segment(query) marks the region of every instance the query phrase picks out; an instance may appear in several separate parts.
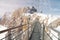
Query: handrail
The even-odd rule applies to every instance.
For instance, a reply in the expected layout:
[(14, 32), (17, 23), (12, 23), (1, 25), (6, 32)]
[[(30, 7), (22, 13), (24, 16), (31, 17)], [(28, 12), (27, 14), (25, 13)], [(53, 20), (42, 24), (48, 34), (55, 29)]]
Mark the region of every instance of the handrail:
[[(50, 33), (49, 35), (45, 30), (45, 32), (50, 38), (52, 40), (52, 37), (50, 37)], [(60, 38), (58, 38), (53, 34), (51, 33), (54, 37), (60, 40)]]
[[(25, 32), (27, 29), (28, 31), (28, 27), (26, 30), (21, 33), (20, 33), (15, 37), (13, 39)], [(12, 34), (9, 34), (9, 35), (3, 38), (1, 39), (3, 39), (9, 36), (10, 35)], [(30, 26), (29, 28), (31, 28)]]
[[(28, 24), (23, 24), (25, 25), (21, 25), (16, 27), (14, 27), (7, 29), (0, 31), (0, 34), (11, 30), (14, 29), (21, 27), (20, 28), (21, 30), (22, 27), (21, 26), (27, 25)], [(27, 30), (30, 28), (32, 27), (30, 27), (28, 28), (15, 36), (13, 39), (14, 39), (25, 32)], [(0, 40), (2, 40), (6, 38), (11, 35), (13, 34), (8, 34), (7, 36), (1, 39)], [(31, 26), (32, 26), (32, 25), (31, 24)], [(14, 33), (15, 33), (15, 32), (14, 31)]]
[(54, 37), (60, 40), (60, 38), (56, 37), (53, 33), (51, 33)]
[[(52, 40), (52, 37), (49, 35), (52, 34), (54, 37), (60, 40), (60, 38), (57, 37), (52, 33), (49, 34), (45, 31), (46, 34), (50, 37), (51, 40)], [(58, 32), (54, 30), (54, 29), (49, 27), (50, 29), (52, 29), (53, 31)], [(58, 33), (59, 33), (59, 32)]]
[(20, 27), (21, 30), (22, 27), (21, 26), (27, 25), (25, 23), (24, 25), (20, 25), (16, 27), (14, 27), (7, 29), (0, 31), (0, 34), (6, 32), (10, 30), (15, 29)]
[(49, 34), (45, 31), (45, 32), (50, 38), (52, 40), (52, 39)]
[[(20, 34), (17, 35), (19, 36), (20, 35), (30, 28), (32, 27), (30, 27), (28, 28)], [(16, 35), (15, 39), (17, 37)], [(13, 39), (14, 39), (14, 38), (13, 37)]]
[(58, 31), (53, 28), (49, 27), (49, 28), (58, 33), (60, 33), (59, 31)]

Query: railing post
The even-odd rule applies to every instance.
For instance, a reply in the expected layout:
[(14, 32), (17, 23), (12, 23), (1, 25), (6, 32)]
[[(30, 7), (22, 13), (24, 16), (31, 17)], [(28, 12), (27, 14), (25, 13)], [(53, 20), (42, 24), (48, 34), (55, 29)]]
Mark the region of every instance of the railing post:
[[(60, 33), (58, 33), (58, 38), (59, 38), (60, 38)], [(60, 40), (60, 39), (59, 39), (57, 40)]]
[(42, 33), (42, 40), (44, 40), (44, 35), (45, 27), (43, 23), (42, 27), (42, 31), (41, 29)]
[(28, 40), (29, 40), (29, 24), (30, 18), (28, 18)]
[(7, 34), (8, 35), (10, 35), (4, 40), (12, 40), (11, 37), (11, 30), (9, 30)]

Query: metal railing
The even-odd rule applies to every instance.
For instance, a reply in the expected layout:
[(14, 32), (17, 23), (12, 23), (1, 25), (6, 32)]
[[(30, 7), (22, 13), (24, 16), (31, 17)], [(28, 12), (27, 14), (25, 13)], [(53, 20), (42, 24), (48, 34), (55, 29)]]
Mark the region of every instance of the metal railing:
[[(58, 34), (60, 33), (57, 30), (54, 29), (49, 27), (47, 28), (50, 29), (49, 31), (50, 31), (50, 33), (47, 32), (45, 29), (45, 26), (43, 25), (43, 37), (42, 37), (42, 40), (56, 40), (57, 39), (57, 40), (60, 40), (60, 38), (59, 37), (57, 37), (58, 35), (57, 36), (52, 33), (51, 33), (51, 30), (52, 30)], [(51, 35), (53, 35), (51, 36)], [(55, 37), (53, 38), (53, 37)], [(54, 39), (55, 38), (55, 39)]]
[[(28, 24), (19, 25), (19, 26), (13, 27), (5, 30), (0, 31), (0, 34), (7, 32), (6, 36), (4, 38), (0, 39), (0, 40), (29, 40), (30, 36), (31, 36), (34, 27), (33, 24), (30, 25), (29, 23)], [(54, 36), (57, 40), (60, 40), (60, 38), (57, 37), (52, 33), (49, 34), (48, 32), (46, 32), (46, 30), (45, 30), (45, 26), (43, 25), (41, 32), (42, 31), (42, 35), (41, 35), (42, 36), (42, 39), (41, 40), (46, 40), (46, 38), (47, 38), (47, 40), (53, 40), (53, 38), (49, 35), (52, 34), (52, 36)], [(27, 27), (29, 27), (23, 31), (23, 27), (22, 26), (25, 26), (28, 25)], [(52, 30), (56, 32), (54, 29), (50, 28)], [(17, 30), (19, 30), (17, 31)], [(58, 33), (58, 32), (57, 33)], [(46, 37), (47, 36), (47, 37)], [(46, 37), (46, 38), (45, 37)]]
[(45, 30), (45, 32), (50, 39), (50, 40), (54, 40), (53, 39), (50, 35), (51, 34), (52, 36), (58, 40), (60, 40), (60, 38), (56, 37), (53, 33), (48, 34), (50, 33), (47, 33)]
[[(28, 40), (33, 30), (34, 27), (32, 26), (32, 24), (29, 26), (29, 24), (20, 25), (16, 27), (13, 27), (5, 30), (0, 31), (0, 34), (7, 32), (6, 36), (4, 38), (0, 39), (0, 40), (24, 40), (24, 37), (26, 37), (27, 39), (25, 39), (25, 40)], [(22, 26), (28, 25), (28, 28), (23, 31), (23, 27)], [(29, 29), (31, 29), (30, 31)], [(28, 35), (26, 35), (27, 33)], [(19, 30), (18, 29), (19, 29)], [(18, 31), (17, 30), (18, 30)], [(30, 32), (30, 33), (29, 33)]]

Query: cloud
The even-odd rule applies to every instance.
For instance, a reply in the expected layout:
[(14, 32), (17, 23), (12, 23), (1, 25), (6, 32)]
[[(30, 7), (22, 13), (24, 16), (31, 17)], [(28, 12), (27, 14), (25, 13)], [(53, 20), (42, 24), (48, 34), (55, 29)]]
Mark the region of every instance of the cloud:
[(60, 10), (60, 9), (56, 8), (50, 8), (50, 11), (59, 12)]
[[(30, 2), (33, 0), (0, 0), (0, 16), (1, 16), (6, 12), (11, 12), (16, 9), (21, 7), (30, 5)], [(28, 3), (29, 3), (29, 4), (28, 5)]]
[(22, 4), (16, 3), (16, 0), (14, 3), (14, 1), (11, 3), (12, 0), (7, 2), (6, 0), (5, 1), (3, 0), (2, 1), (0, 0), (0, 16), (1, 16), (6, 12), (11, 12), (16, 9), (22, 6)]

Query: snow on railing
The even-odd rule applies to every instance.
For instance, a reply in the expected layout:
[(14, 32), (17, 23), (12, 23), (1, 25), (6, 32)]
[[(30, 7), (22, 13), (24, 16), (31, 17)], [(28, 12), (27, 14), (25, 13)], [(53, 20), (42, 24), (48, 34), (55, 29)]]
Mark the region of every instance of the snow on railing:
[[(0, 39), (4, 38), (6, 36), (7, 32), (3, 32), (5, 33), (0, 34)], [(7, 29), (7, 27), (0, 25), (0, 31)]]

